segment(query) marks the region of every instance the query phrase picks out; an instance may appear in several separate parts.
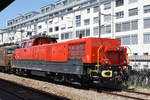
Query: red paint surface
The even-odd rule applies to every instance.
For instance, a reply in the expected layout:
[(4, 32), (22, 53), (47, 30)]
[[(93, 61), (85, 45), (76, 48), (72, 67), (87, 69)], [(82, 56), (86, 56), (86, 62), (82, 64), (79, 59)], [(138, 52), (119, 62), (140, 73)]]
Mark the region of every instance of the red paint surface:
[[(83, 63), (97, 63), (98, 48), (102, 45), (99, 55), (100, 53), (99, 58), (101, 65), (125, 65), (124, 62), (125, 59), (127, 62), (127, 49), (123, 47), (120, 46), (120, 40), (116, 39), (95, 38), (90, 38), (78, 39), (65, 42), (57, 43), (47, 43), (47, 40), (50, 41), (50, 39), (46, 39), (39, 39), (36, 46), (34, 43), (37, 40), (35, 39), (29, 40), (25, 41), (27, 44), (25, 48), (23, 48), (17, 49), (14, 55), (15, 60), (16, 59), (35, 60), (42, 60), (54, 62), (67, 62), (69, 58), (70, 59), (82, 59)], [(30, 41), (32, 41), (32, 43), (31, 47), (28, 48), (27, 46), (29, 42)], [(108, 62), (108, 64), (105, 64), (106, 59)], [(41, 45), (41, 40), (44, 43), (42, 44)], [(120, 49), (118, 50), (117, 51), (117, 46)]]

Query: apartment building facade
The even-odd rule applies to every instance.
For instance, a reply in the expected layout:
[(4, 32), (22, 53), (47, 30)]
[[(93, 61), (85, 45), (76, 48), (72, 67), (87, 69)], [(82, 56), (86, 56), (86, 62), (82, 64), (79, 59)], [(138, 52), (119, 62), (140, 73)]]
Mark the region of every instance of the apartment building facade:
[(79, 34), (82, 34), (83, 38), (89, 37), (93, 37), (112, 38), (116, 38), (120, 39), (123, 46), (128, 46), (132, 51), (132, 55), (150, 55), (150, 48), (149, 50), (150, 43), (150, 4), (149, 0), (56, 0), (55, 4), (50, 4), (40, 8), (40, 12), (33, 11), (23, 15), (20, 15), (12, 20), (8, 20), (6, 26), (0, 34), (0, 43), (2, 44), (8, 42), (18, 42), (22, 40), (27, 39), (31, 36), (38, 34), (45, 34), (49, 35), (53, 37), (57, 37), (59, 42), (64, 41), (75, 39), (79, 38)]

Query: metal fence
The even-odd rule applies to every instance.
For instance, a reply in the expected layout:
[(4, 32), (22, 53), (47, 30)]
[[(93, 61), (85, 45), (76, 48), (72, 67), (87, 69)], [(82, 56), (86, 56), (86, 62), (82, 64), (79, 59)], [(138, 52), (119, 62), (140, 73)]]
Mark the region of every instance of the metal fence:
[(145, 70), (137, 71), (133, 70), (130, 75), (128, 83), (130, 85), (128, 86), (137, 87), (150, 88), (150, 71)]

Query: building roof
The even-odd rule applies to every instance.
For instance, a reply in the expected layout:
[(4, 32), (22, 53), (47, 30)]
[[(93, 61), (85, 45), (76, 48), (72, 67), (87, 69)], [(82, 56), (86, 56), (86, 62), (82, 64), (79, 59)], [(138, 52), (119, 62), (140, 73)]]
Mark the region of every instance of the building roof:
[(14, 1), (16, 0), (0, 0), (0, 11), (1, 11), (9, 5)]

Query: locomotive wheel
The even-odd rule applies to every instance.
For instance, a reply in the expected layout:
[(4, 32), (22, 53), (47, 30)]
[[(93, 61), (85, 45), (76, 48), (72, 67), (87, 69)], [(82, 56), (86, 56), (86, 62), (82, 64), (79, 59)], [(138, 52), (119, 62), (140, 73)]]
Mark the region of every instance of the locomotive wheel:
[(86, 76), (82, 76), (80, 83), (82, 88), (89, 89), (90, 85), (89, 87), (90, 83), (89, 85), (90, 81), (88, 81)]

